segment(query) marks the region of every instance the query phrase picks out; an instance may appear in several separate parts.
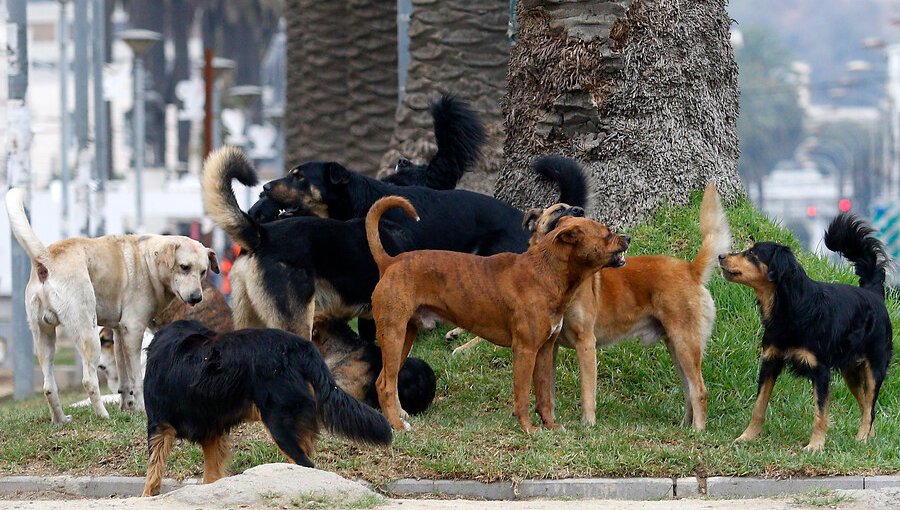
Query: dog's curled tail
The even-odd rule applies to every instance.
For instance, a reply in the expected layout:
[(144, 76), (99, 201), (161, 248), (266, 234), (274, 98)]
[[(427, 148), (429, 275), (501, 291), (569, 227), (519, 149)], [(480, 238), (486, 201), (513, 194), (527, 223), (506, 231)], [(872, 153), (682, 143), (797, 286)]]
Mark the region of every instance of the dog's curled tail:
[(543, 180), (555, 182), (560, 190), (559, 202), (575, 207), (587, 208), (587, 182), (582, 168), (576, 161), (570, 158), (558, 156), (544, 156), (536, 159), (532, 165), (532, 170)]
[(832, 220), (824, 236), (824, 241), (827, 248), (842, 255), (855, 266), (855, 271), (859, 278), (859, 287), (875, 292), (883, 297), (884, 291), (885, 273), (890, 260), (881, 241), (874, 236), (875, 230), (865, 221), (850, 213), (842, 213)]
[(315, 392), (317, 404), (317, 414), (321, 422), (329, 431), (357, 442), (378, 445), (389, 445), (393, 437), (392, 429), (386, 418), (379, 412), (351, 396), (338, 387), (325, 362), (311, 341), (308, 345), (308, 356), (304, 357), (306, 366), (304, 371)]
[(438, 149), (436, 154), (430, 161), (425, 171), (425, 186), (433, 189), (444, 190), (454, 189), (465, 173), (470, 170), (481, 154), (481, 149), (487, 139), (484, 126), (477, 114), (468, 104), (450, 95), (443, 95), (431, 105), (430, 112), (433, 119), (435, 137)]
[(713, 181), (706, 186), (702, 200), (700, 214), (700, 226), (703, 239), (700, 249), (691, 264), (691, 271), (696, 280), (703, 285), (707, 284), (710, 278), (717, 259), (718, 255), (725, 253), (730, 249), (732, 241), (730, 229), (719, 194)]
[(40, 264), (46, 264), (49, 257), (49, 253), (46, 247), (33, 230), (29, 222), (24, 207), (26, 192), (23, 188), (10, 188), (6, 195), (6, 206), (9, 218), (11, 230), (22, 247), (32, 260)]
[(251, 250), (259, 243), (259, 227), (249, 216), (241, 210), (236, 200), (231, 182), (234, 178), (246, 186), (254, 186), (258, 181), (252, 163), (242, 150), (235, 147), (226, 146), (210, 154), (204, 163), (201, 185), (204, 208), (209, 216), (236, 242), (243, 248)]
[(405, 198), (398, 196), (387, 196), (376, 201), (372, 206), (366, 216), (366, 231), (369, 247), (373, 257), (379, 269), (380, 274), (383, 274), (385, 269), (389, 266), (393, 257), (386, 252), (382, 244), (379, 231), (379, 224), (382, 216), (389, 208), (398, 207), (402, 209), (412, 218), (418, 221), (419, 217), (417, 212), (411, 203)]

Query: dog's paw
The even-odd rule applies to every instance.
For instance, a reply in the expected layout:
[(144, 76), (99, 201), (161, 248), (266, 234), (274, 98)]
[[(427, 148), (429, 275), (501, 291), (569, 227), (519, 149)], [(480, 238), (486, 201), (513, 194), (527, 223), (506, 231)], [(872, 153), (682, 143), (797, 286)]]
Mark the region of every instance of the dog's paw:
[(816, 452), (821, 451), (824, 447), (824, 439), (822, 440), (812, 440), (806, 446), (802, 449), (807, 452)]
[[(447, 343), (452, 342), (458, 339), (465, 330), (457, 327), (451, 330), (446, 333), (444, 338)], [(454, 354), (456, 353), (454, 350)]]
[(51, 421), (54, 426), (58, 427), (62, 427), (71, 422), (72, 420), (72, 416), (70, 415), (63, 415), (61, 419), (57, 419), (53, 418), (52, 419)]
[(408, 432), (412, 430), (412, 426), (411, 425), (407, 420), (403, 419), (401, 419), (401, 421), (403, 425), (403, 430), (404, 432)]

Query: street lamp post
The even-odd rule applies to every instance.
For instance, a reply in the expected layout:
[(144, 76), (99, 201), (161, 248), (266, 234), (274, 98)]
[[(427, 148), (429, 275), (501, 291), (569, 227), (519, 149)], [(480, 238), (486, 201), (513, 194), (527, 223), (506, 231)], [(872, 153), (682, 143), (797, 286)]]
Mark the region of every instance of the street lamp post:
[(59, 28), (58, 32), (59, 40), (59, 67), (61, 112), (60, 117), (60, 176), (62, 191), (62, 202), (61, 235), (63, 239), (68, 238), (70, 208), (69, 195), (70, 171), (68, 158), (69, 138), (68, 84), (68, 30), (67, 7), (69, 0), (59, 0)]
[[(249, 123), (248, 107), (252, 101), (259, 99), (262, 94), (262, 88), (255, 85), (243, 85), (232, 87), (229, 91), (229, 96), (234, 99), (244, 116), (244, 133), (240, 133), (238, 138), (242, 140), (243, 149), (247, 151), (249, 147), (249, 140), (246, 136), (247, 127)], [(245, 192), (246, 207), (249, 209), (252, 204), (251, 189), (248, 185)]]
[(142, 232), (144, 228), (143, 215), (142, 184), (142, 176), (144, 167), (145, 107), (145, 84), (143, 56), (152, 47), (163, 38), (160, 33), (141, 29), (133, 29), (120, 32), (118, 37), (129, 46), (134, 54), (134, 78), (135, 82), (133, 124), (134, 140), (133, 144), (135, 171), (135, 232)]
[(212, 60), (212, 65), (215, 76), (212, 97), (213, 101), (212, 110), (213, 115), (212, 132), (212, 144), (213, 150), (217, 149), (222, 146), (221, 124), (221, 95), (219, 87), (220, 82), (225, 82), (227, 79), (236, 68), (236, 61), (229, 59), (217, 57)]

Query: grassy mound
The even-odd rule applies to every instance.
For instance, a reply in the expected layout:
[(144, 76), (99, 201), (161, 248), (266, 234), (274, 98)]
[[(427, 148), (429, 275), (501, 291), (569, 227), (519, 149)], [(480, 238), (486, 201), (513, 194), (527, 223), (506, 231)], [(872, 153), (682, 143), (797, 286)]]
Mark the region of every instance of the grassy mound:
[[(574, 351), (563, 349), (557, 374), (557, 415), (568, 431), (523, 434), (512, 414), (511, 351), (485, 343), (453, 358), (441, 330), (421, 335), (412, 353), (430, 362), (438, 376), (438, 397), (428, 413), (412, 419), (413, 432), (397, 435), (390, 450), (362, 448), (332, 437), (324, 437), (314, 458), (317, 467), (379, 483), (402, 477), (464, 478), (481, 480), (605, 476), (819, 475), (893, 473), (900, 471), (900, 375), (895, 357), (877, 409), (877, 437), (864, 446), (854, 441), (860, 415), (855, 401), (839, 377), (834, 381), (827, 443), (823, 452), (809, 453), (802, 451), (811, 430), (813, 411), (811, 384), (786, 374), (777, 383), (762, 436), (752, 444), (731, 444), (747, 424), (755, 395), (761, 327), (752, 289), (728, 283), (716, 274), (709, 285), (718, 309), (717, 325), (707, 347), (703, 371), (709, 394), (708, 429), (700, 434), (680, 425), (684, 400), (678, 378), (663, 344), (643, 348), (632, 341), (599, 352), (597, 426), (585, 427), (580, 424), (579, 375)], [(43, 398), (0, 407), (0, 472), (8, 474), (61, 473), (142, 475), (147, 460), (144, 416), (112, 411), (110, 421), (97, 420), (87, 409), (75, 410), (73, 423), (62, 429), (52, 428)], [(633, 254), (658, 253), (691, 259), (700, 244), (698, 194), (691, 207), (665, 208), (651, 221), (633, 230)], [(728, 211), (736, 246), (742, 247), (754, 240), (773, 240), (797, 248), (796, 240), (744, 202)], [(252, 423), (236, 432), (232, 471), (239, 472), (258, 463), (284, 460), (260, 426)], [(179, 477), (201, 474), (202, 455), (196, 447), (180, 444), (169, 459), (168, 475)], [(806, 252), (798, 256), (812, 278), (856, 284), (849, 268), (838, 268)], [(897, 329), (899, 304), (891, 298), (887, 304)], [(80, 392), (68, 395), (69, 401), (84, 398)]]

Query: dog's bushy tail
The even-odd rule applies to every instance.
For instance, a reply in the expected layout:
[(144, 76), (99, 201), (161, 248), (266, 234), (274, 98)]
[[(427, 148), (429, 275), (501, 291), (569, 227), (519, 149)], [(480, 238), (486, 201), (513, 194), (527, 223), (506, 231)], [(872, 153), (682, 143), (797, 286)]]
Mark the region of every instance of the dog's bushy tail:
[(258, 226), (251, 217), (241, 210), (236, 200), (231, 182), (235, 179), (247, 186), (257, 185), (258, 180), (251, 161), (241, 150), (235, 147), (226, 146), (212, 153), (205, 161), (201, 184), (204, 207), (208, 215), (236, 242), (244, 249), (252, 250), (258, 244), (260, 231)]
[(582, 167), (573, 159), (559, 156), (544, 156), (538, 158), (533, 162), (532, 169), (541, 179), (555, 182), (560, 190), (559, 202), (583, 208), (587, 208), (587, 182)]
[(307, 350), (308, 355), (303, 357), (303, 372), (312, 385), (316, 396), (318, 417), (324, 426), (331, 432), (361, 443), (380, 445), (389, 445), (393, 437), (391, 426), (381, 413), (359, 401), (342, 390), (337, 385), (325, 362), (314, 345), (309, 341)]
[(883, 243), (873, 235), (875, 230), (865, 221), (850, 213), (842, 213), (832, 220), (824, 236), (824, 241), (827, 248), (842, 255), (852, 263), (859, 278), (859, 286), (864, 289), (871, 290), (883, 297), (886, 268), (890, 263), (890, 258), (886, 253)]
[(701, 247), (691, 264), (692, 275), (703, 285), (707, 284), (712, 274), (718, 255), (725, 253), (730, 249), (732, 241), (730, 229), (719, 194), (714, 183), (710, 182), (705, 189), (701, 205), (700, 216), (701, 233), (703, 237)]
[(434, 132), (438, 150), (427, 166), (425, 172), (425, 186), (433, 189), (442, 190), (454, 189), (466, 172), (470, 170), (481, 154), (481, 149), (487, 139), (485, 128), (477, 113), (472, 110), (468, 104), (450, 95), (444, 95), (432, 104), (430, 110), (434, 125)]
[(385, 269), (389, 266), (393, 257), (386, 252), (382, 244), (379, 231), (379, 223), (382, 216), (387, 210), (394, 207), (398, 207), (402, 209), (412, 218), (418, 221), (419, 217), (417, 212), (411, 203), (405, 198), (398, 196), (387, 196), (376, 201), (368, 211), (365, 222), (367, 238), (370, 250), (375, 261), (379, 269), (379, 273), (383, 274)]
[(46, 264), (49, 258), (49, 253), (46, 247), (33, 230), (26, 214), (24, 205), (26, 193), (25, 189), (21, 188), (10, 188), (6, 195), (6, 206), (9, 218), (10, 227), (14, 235), (29, 257), (34, 261), (40, 264)]

